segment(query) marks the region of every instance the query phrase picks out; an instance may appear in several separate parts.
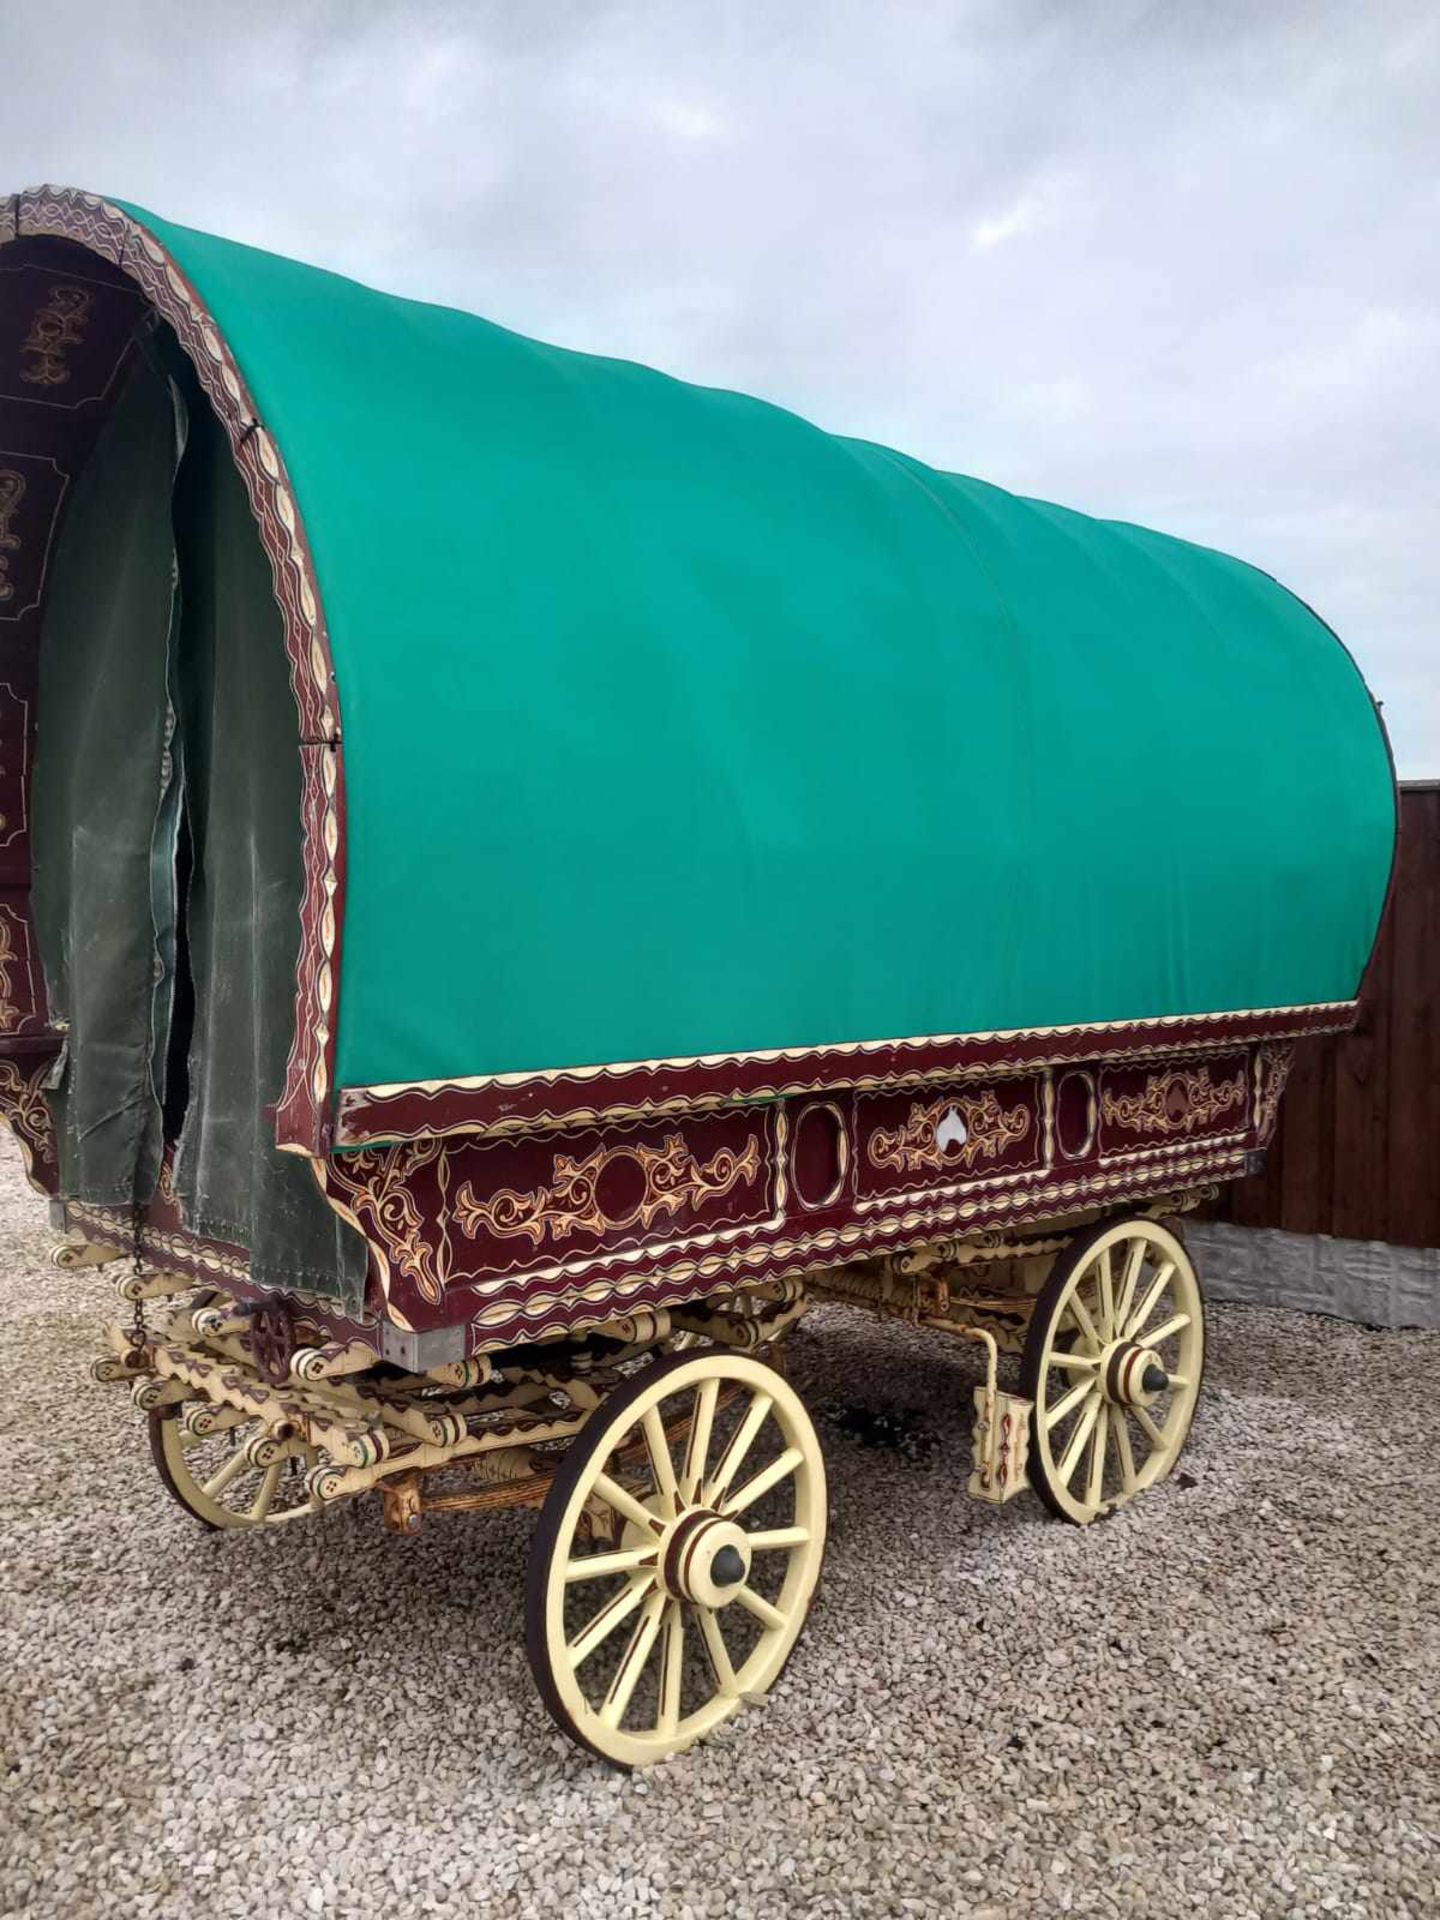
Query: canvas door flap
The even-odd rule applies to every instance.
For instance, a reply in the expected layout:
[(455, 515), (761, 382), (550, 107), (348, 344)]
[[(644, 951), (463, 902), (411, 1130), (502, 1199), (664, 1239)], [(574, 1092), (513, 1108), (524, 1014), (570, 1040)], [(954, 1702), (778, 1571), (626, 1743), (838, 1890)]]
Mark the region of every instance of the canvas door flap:
[(52, 1095), (63, 1190), (69, 1197), (100, 1204), (132, 1204), (152, 1192), (159, 1169), (164, 1038), (169, 986), (163, 955), (174, 934), (173, 866), (155, 858), (173, 786), (169, 746), (173, 720), (167, 697), (167, 657), (176, 615), (176, 564), (170, 509), (172, 484), (183, 441), (183, 415), (169, 381), (155, 365), (140, 359), (78, 481), (56, 554), (40, 652), (38, 748), (33, 782), (34, 856), (33, 903), (52, 1016), (68, 1028), (64, 1067)]
[(222, 429), (196, 393), (192, 401), (192, 435), (177, 489), (176, 522), (183, 589), (180, 692), (191, 867), (185, 925), (194, 1020), (188, 1060), (188, 1095), (174, 1182), (186, 1219), (198, 1232), (250, 1248), (252, 1277), (264, 1284), (335, 1296), (357, 1307), (365, 1284), (366, 1244), (324, 1201), (307, 1158), (277, 1151), (271, 1109), (281, 1093), (292, 1036), (302, 888), (301, 747), (281, 622), (266, 558)]

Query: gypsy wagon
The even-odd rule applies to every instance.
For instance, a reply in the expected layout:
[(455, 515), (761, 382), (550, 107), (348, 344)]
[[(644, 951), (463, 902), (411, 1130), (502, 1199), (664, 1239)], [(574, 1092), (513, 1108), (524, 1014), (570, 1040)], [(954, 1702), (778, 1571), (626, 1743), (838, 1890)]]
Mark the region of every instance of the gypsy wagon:
[(853, 1301), (978, 1343), (972, 1492), (998, 1502), (1030, 1485), (1058, 1516), (1088, 1523), (1164, 1477), (1183, 1447), (1202, 1379), (1203, 1305), (1179, 1217), (1265, 1149), (1297, 1038), (1347, 1026), (1385, 898), (1396, 816), (1385, 735), (1356, 667), (1325, 624), (1265, 574), (1214, 551), (1029, 500), (815, 428), (776, 407), (536, 342), (80, 193), (44, 188), (0, 206), (0, 1106), (66, 1228), (61, 1264), (116, 1264), (123, 1309), (98, 1375), (131, 1383), (165, 1487), (208, 1527), (276, 1526), (372, 1491), (402, 1534), (439, 1509), (536, 1506), (526, 1635), (538, 1686), (559, 1724), (609, 1761), (636, 1765), (680, 1749), (772, 1686), (805, 1620), (825, 1545), (826, 1479), (813, 1425), (782, 1369), (783, 1337), (813, 1298)]

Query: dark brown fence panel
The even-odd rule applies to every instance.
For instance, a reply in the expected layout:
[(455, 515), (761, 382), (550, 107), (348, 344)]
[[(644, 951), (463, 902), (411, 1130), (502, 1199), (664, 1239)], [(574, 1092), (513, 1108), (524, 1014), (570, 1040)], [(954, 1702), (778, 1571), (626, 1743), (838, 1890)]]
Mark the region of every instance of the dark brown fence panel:
[(1400, 847), (1395, 886), (1354, 1031), (1337, 1039), (1302, 1042), (1282, 1105), (1279, 1127), (1263, 1173), (1227, 1190), (1215, 1216), (1239, 1224), (1427, 1247), (1440, 1246), (1440, 781), (1402, 785)]
[(1388, 1235), (1396, 1244), (1440, 1246), (1440, 783), (1403, 791), (1401, 854), (1392, 912), (1394, 955), (1390, 978), (1392, 1024), (1388, 1079)]

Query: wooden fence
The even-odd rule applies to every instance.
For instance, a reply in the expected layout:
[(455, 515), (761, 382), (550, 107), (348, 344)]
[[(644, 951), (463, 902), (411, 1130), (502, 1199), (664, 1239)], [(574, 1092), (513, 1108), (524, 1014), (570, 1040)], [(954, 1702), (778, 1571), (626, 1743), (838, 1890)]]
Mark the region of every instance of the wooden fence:
[(1440, 785), (1439, 781), (1402, 784), (1399, 864), (1389, 909), (1362, 997), (1358, 1025), (1350, 1035), (1301, 1043), (1264, 1172), (1225, 1191), (1214, 1216), (1234, 1223), (1425, 1247), (1440, 1247)]

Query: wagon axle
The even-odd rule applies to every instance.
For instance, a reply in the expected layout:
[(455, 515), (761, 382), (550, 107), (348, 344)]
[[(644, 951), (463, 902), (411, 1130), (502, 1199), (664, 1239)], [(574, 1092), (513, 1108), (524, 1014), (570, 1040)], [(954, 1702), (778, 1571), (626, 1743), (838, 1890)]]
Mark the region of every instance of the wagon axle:
[(1170, 1381), (1166, 1368), (1151, 1348), (1135, 1341), (1119, 1340), (1109, 1349), (1101, 1369), (1106, 1397), (1112, 1405), (1122, 1407), (1147, 1406), (1168, 1390)]
[(661, 1559), (661, 1579), (673, 1598), (714, 1608), (729, 1604), (751, 1571), (752, 1549), (742, 1526), (712, 1509), (700, 1507), (684, 1515), (674, 1526)]

